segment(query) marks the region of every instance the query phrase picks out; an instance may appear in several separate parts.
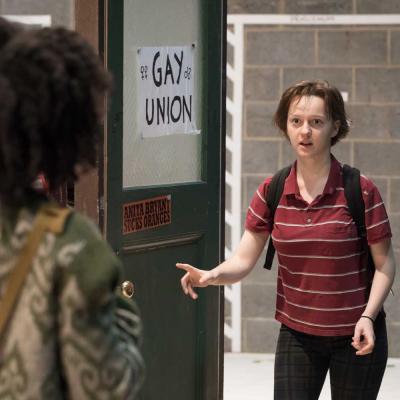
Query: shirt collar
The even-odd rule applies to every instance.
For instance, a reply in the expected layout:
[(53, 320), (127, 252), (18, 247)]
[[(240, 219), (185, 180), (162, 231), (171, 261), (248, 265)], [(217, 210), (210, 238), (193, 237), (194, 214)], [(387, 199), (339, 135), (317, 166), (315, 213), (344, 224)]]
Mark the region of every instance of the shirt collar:
[[(340, 187), (341, 185), (342, 165), (337, 161), (335, 157), (331, 153), (331, 163), (329, 175), (324, 189), (322, 194), (331, 194), (335, 192), (337, 187)], [(283, 193), (285, 195), (300, 195), (299, 188), (297, 182), (296, 169), (297, 171), (297, 161), (295, 161), (292, 166), (291, 170), (285, 182)]]

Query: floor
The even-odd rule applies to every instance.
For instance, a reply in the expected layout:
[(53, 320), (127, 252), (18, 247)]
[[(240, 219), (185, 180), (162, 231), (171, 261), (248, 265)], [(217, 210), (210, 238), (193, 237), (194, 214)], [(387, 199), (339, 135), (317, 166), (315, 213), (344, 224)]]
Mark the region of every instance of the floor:
[[(274, 354), (225, 353), (224, 393), (224, 400), (273, 400), (273, 376)], [(378, 400), (391, 400), (400, 399), (400, 358), (389, 358)], [(328, 377), (321, 394), (319, 400), (330, 400), (329, 377)]]

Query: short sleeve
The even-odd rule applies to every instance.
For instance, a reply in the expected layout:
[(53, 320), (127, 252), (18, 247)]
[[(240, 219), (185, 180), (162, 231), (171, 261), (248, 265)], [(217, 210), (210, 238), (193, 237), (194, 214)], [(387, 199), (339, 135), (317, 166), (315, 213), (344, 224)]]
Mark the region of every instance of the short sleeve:
[(270, 212), (266, 203), (266, 196), (268, 188), (272, 178), (270, 177), (260, 184), (253, 196), (247, 211), (245, 223), (245, 229), (255, 232), (267, 232), (271, 233), (272, 229), (272, 224), (270, 218)]
[(365, 222), (367, 233), (368, 245), (377, 243), (392, 236), (390, 224), (384, 203), (378, 189), (375, 185), (369, 178), (362, 176), (361, 179), (361, 185), (365, 207)]

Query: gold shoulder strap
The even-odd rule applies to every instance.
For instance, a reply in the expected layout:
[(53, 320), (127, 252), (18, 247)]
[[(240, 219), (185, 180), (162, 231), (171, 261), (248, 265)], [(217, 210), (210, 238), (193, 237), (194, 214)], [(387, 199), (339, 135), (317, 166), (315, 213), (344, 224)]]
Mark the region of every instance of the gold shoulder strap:
[(38, 212), (34, 222), (32, 230), (29, 235), (26, 243), (10, 275), (8, 282), (6, 286), (4, 295), (0, 302), (0, 338), (9, 319), (10, 315), (22, 286), (31, 266), (34, 257), (45, 232), (52, 232), (56, 234), (62, 233), (67, 218), (72, 210), (68, 208), (61, 208), (55, 205), (44, 205)]

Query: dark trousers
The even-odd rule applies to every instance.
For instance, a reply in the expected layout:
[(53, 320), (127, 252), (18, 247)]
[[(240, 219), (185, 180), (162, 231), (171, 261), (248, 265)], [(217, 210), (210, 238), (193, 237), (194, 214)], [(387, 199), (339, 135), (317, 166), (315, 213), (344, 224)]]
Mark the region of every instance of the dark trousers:
[(373, 352), (367, 355), (359, 356), (355, 354), (356, 350), (351, 346), (351, 336), (322, 337), (301, 333), (282, 325), (280, 331), (275, 359), (275, 369), (274, 400), (318, 400), (328, 369), (330, 374), (332, 400), (376, 400), (385, 369), (388, 355), (387, 335), (384, 317), (375, 323), (375, 330), (376, 340)]

